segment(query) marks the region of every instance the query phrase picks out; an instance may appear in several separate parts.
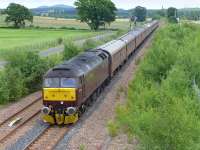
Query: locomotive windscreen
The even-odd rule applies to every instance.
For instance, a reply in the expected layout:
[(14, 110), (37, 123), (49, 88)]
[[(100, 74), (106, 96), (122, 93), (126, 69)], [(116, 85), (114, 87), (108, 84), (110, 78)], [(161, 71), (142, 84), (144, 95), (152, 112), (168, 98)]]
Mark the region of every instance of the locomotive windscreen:
[(78, 85), (78, 80), (74, 78), (46, 78), (44, 81), (44, 87), (47, 88), (60, 88), (58, 87), (63, 88), (76, 88)]
[(60, 79), (58, 78), (46, 78), (44, 81), (44, 87), (49, 88), (55, 88), (60, 87)]
[(61, 78), (61, 87), (65, 87), (63, 88), (69, 87), (74, 88), (78, 86), (78, 82), (77, 79), (73, 78)]

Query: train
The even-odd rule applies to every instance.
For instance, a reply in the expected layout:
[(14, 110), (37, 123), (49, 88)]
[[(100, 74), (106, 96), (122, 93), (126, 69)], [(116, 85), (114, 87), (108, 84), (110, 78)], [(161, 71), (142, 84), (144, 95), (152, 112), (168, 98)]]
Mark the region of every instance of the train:
[(77, 122), (79, 118), (93, 102), (94, 102), (118, 71), (126, 62), (135, 51), (154, 30), (159, 27), (159, 21), (152, 21), (144, 26), (130, 31), (124, 35), (118, 38), (98, 47), (84, 52), (63, 63), (56, 66), (51, 69), (44, 75), (43, 88), (43, 106), (41, 110), (43, 115), (42, 116), (43, 121), (52, 124), (62, 125), (73, 124)]

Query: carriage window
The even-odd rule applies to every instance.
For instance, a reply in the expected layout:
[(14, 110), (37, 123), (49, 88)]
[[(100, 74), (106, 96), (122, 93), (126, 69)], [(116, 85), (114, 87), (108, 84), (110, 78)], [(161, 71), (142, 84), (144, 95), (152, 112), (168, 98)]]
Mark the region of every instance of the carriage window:
[(61, 87), (69, 87), (74, 88), (78, 86), (77, 79), (71, 78), (61, 78)]
[(60, 83), (59, 85), (59, 78), (46, 78), (44, 81), (44, 87), (51, 88), (59, 87)]
[(99, 57), (103, 58), (101, 59), (106, 59), (108, 57), (104, 54), (103, 53), (99, 54)]

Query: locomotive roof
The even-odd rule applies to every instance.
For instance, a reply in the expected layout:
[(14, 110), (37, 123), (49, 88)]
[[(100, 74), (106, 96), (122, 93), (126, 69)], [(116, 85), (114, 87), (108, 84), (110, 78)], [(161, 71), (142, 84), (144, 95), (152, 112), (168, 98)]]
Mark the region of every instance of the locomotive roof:
[(103, 60), (99, 55), (103, 53), (102, 51), (98, 51), (92, 50), (94, 51), (88, 51), (81, 54), (73, 58), (68, 61), (66, 61), (63, 63), (54, 67), (53, 69), (49, 70), (45, 76), (46, 77), (78, 77), (88, 73), (91, 70), (100, 64)]
[(120, 40), (114, 40), (112, 41), (107, 43), (101, 46), (100, 46), (96, 48), (99, 49), (106, 51), (110, 54), (111, 54), (111, 55), (116, 53), (117, 51), (118, 53), (118, 50), (126, 46), (126, 43), (124, 41)]

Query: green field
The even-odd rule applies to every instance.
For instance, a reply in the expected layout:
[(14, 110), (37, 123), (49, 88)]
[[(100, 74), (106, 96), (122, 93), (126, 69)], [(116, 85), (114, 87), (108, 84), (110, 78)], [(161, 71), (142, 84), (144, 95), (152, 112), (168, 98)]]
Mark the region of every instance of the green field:
[[(0, 28), (0, 53), (2, 53), (9, 50), (43, 50), (48, 48), (57, 46), (60, 39), (68, 40), (69, 39), (81, 39), (97, 35), (98, 34), (105, 33), (104, 31), (100, 31), (96, 32), (90, 31), (87, 24), (81, 22), (75, 19), (67, 19), (44, 17), (39, 17), (35, 16), (34, 19), (33, 26), (36, 27), (45, 27), (43, 28), (38, 28), (18, 29), (4, 28)], [(119, 19), (114, 22), (109, 27), (107, 26), (106, 28), (112, 28), (119, 29), (128, 30), (129, 26), (128, 20), (124, 19)], [(3, 21), (5, 20), (5, 16), (4, 15), (0, 15), (0, 27), (7, 27), (7, 24)], [(68, 28), (78, 29), (77, 30), (63, 29), (59, 29), (63, 27)], [(31, 24), (27, 24), (28, 27)], [(49, 29), (53, 27), (55, 29)], [(82, 29), (86, 29), (87, 30), (82, 30)]]
[(0, 28), (0, 52), (1, 50), (20, 49), (36, 49), (40, 50), (46, 48), (48, 48), (52, 46), (56, 46), (57, 43), (58, 45), (58, 40), (59, 38), (63, 38), (64, 40), (71, 39), (79, 39), (88, 37), (100, 34), (100, 32), (94, 32), (87, 30), (80, 30), (52, 29), (20, 29)]

